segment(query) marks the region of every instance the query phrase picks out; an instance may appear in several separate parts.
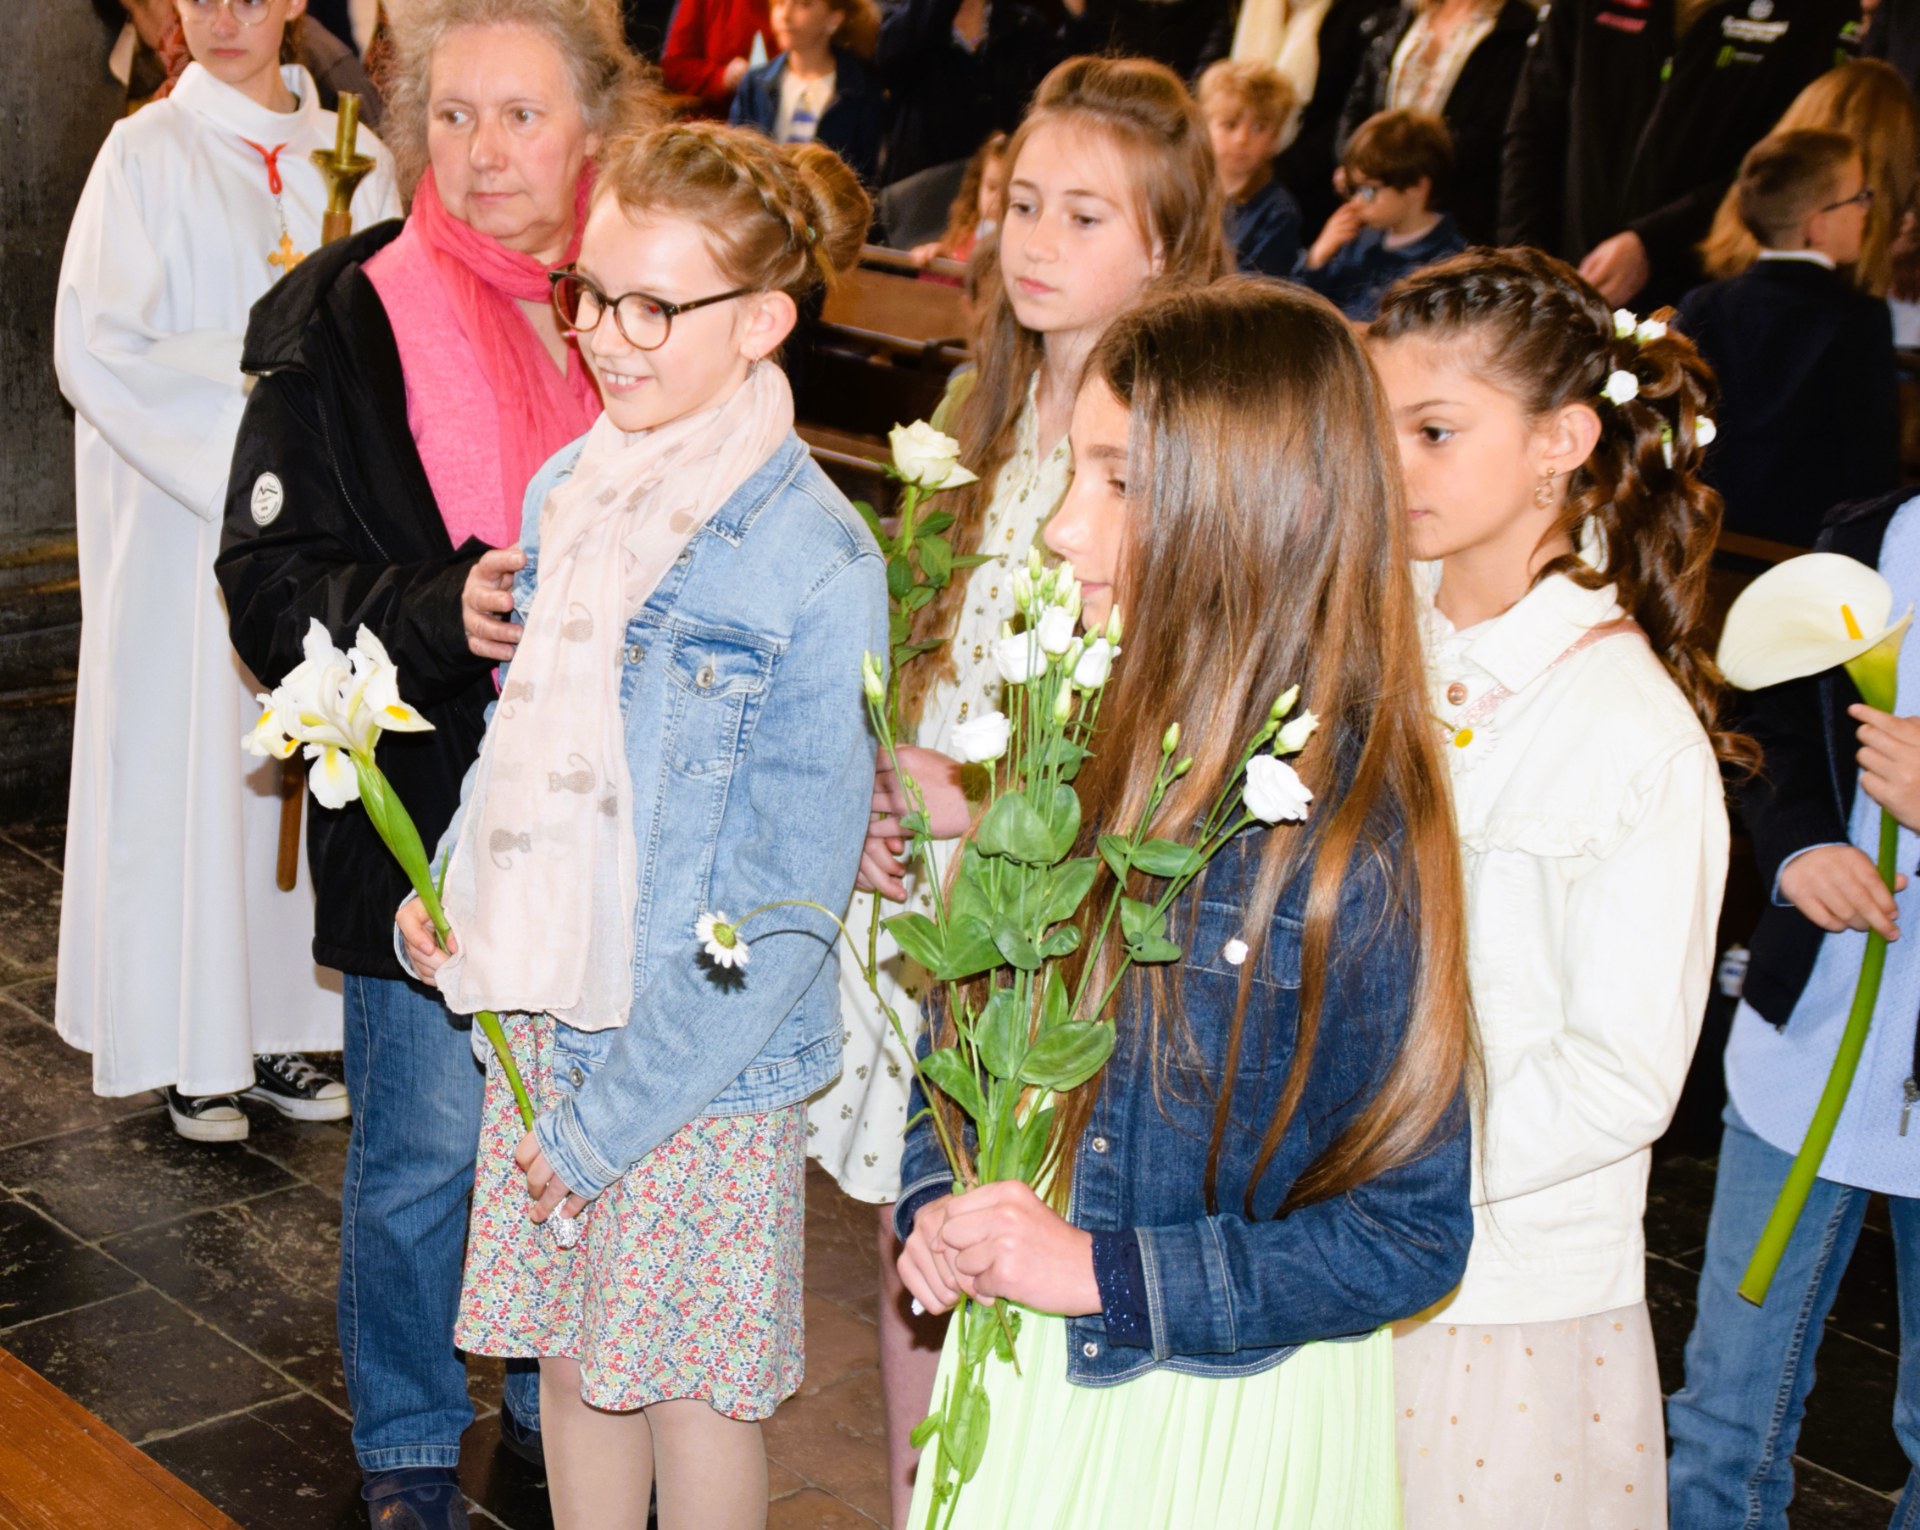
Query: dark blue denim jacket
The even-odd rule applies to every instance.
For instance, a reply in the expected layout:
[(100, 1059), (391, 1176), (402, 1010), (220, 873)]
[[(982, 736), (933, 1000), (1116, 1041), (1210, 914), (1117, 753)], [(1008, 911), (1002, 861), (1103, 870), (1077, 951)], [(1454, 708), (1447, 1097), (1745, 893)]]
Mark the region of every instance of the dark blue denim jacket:
[[(1158, 1095), (1141, 1017), (1123, 1007), (1120, 1039), (1075, 1161), (1068, 1217), (1094, 1234), (1104, 1312), (1069, 1321), (1069, 1378), (1078, 1385), (1114, 1385), (1156, 1368), (1220, 1377), (1252, 1374), (1280, 1363), (1308, 1342), (1361, 1336), (1428, 1306), (1458, 1284), (1472, 1232), (1465, 1099), (1459, 1096), (1422, 1156), (1337, 1197), (1274, 1219), (1294, 1180), (1365, 1105), (1391, 1066), (1409, 1017), (1416, 914), (1393, 905), (1387, 868), (1377, 859), (1357, 859), (1346, 880), (1335, 927), (1316, 1054), (1300, 1104), (1276, 1154), (1252, 1188), (1253, 1218), (1244, 1208), (1263, 1129), (1278, 1105), (1292, 1059), (1298, 1016), (1302, 922), (1310, 869), (1304, 866), (1280, 897), (1248, 1004), (1233, 1111), (1217, 1174), (1216, 1213), (1208, 1212), (1205, 1185), (1213, 1108), (1207, 1085), (1218, 1079), (1240, 975), (1222, 954), (1229, 940), (1244, 937), (1244, 911), (1266, 832), (1250, 830), (1220, 854), (1188, 907), (1177, 990), (1197, 1054), (1209, 1060), (1205, 1081), (1177, 1050)], [(908, 1135), (896, 1225), (905, 1234), (920, 1206), (952, 1187), (934, 1132), (923, 1118)]]

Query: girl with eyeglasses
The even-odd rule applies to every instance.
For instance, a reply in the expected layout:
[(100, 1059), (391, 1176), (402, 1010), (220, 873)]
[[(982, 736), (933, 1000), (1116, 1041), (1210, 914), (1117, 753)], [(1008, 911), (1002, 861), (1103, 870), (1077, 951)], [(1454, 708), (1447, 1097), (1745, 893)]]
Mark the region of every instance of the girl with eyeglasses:
[[(94, 1056), (94, 1088), (111, 1097), (164, 1088), (175, 1130), (196, 1141), (233, 1141), (248, 1135), (243, 1093), (299, 1119), (346, 1116), (346, 1091), (299, 1055), (341, 1047), (339, 988), (313, 964), (314, 894), (303, 875), (291, 893), (274, 885), (280, 814), (277, 765), (247, 767), (234, 743), (254, 716), (258, 682), (234, 657), (213, 572), (234, 445), (246, 396), (240, 356), (250, 306), (320, 243), (327, 188), (309, 154), (335, 145), (336, 125), (305, 68), (280, 64), (284, 37), (306, 0), (177, 0), (177, 17), (192, 59), (170, 96), (116, 125), (97, 157), (69, 234), (55, 310), (55, 360), (64, 393), (76, 410), (76, 518), (85, 624), (82, 636), (56, 1009), (61, 1035)], [(369, 223), (398, 213), (393, 166), (384, 146), (363, 129), (358, 146), (377, 166), (353, 197), (354, 216)], [(269, 521), (281, 508), (276, 479), (254, 487), (255, 516)]]
[[(525, 1132), (504, 1076), (490, 1067), (456, 1344), (469, 1353), (539, 1357), (545, 1462), (557, 1526), (643, 1530), (655, 1481), (663, 1530), (742, 1530), (765, 1523), (768, 1478), (759, 1425), (802, 1381), (805, 1100), (839, 1072), (841, 1043), (834, 921), (814, 908), (780, 907), (758, 917), (736, 964), (704, 954), (694, 924), (793, 898), (836, 910), (848, 905), (866, 831), (874, 747), (861, 690), (862, 653), (887, 651), (885, 569), (869, 531), (794, 434), (792, 393), (774, 358), (807, 294), (857, 259), (871, 205), (849, 168), (821, 145), (777, 147), (753, 130), (689, 123), (620, 142), (605, 151), (577, 260), (553, 282), (554, 305), (600, 385), (606, 411), (529, 486), (515, 605), (525, 619), (481, 753), (443, 842), (453, 956), (439, 950), (417, 900), (399, 915), (407, 956), (457, 1014), (509, 1010), (508, 1030), (540, 1115)], [(579, 1246), (560, 1253), (540, 1226), (556, 1208), (585, 1219)]]

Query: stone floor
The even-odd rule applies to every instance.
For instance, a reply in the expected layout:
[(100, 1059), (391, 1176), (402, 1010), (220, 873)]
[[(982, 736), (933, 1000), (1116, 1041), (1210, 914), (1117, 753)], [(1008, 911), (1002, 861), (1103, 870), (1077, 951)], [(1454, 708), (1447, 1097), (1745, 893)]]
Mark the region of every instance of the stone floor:
[[(362, 1523), (332, 1323), (337, 1198), (346, 1134), (340, 1125), (296, 1125), (260, 1113), (248, 1144), (214, 1149), (180, 1141), (154, 1096), (105, 1101), (90, 1094), (86, 1060), (59, 1041), (51, 1026), (61, 835), (56, 827), (0, 829), (0, 1342), (247, 1526), (268, 1530), (342, 1530)], [(807, 1384), (767, 1425), (775, 1530), (843, 1530), (886, 1522), (881, 1412), (874, 1358), (871, 1216), (817, 1174), (810, 1183), (807, 1259)], [(1801, 1443), (1796, 1528), (1863, 1530), (1885, 1525), (1907, 1467), (1890, 1425), (1897, 1347), (1893, 1264), (1884, 1215), (1871, 1216), (1820, 1351), (1820, 1378)], [(1676, 1383), (1712, 1190), (1711, 1161), (1672, 1152), (1654, 1170), (1648, 1217), (1648, 1292), (1664, 1378)], [(463, 1476), (477, 1525), (529, 1530), (550, 1525), (539, 1476), (497, 1448), (498, 1371), (476, 1364), (473, 1388), (480, 1416), (468, 1437)]]

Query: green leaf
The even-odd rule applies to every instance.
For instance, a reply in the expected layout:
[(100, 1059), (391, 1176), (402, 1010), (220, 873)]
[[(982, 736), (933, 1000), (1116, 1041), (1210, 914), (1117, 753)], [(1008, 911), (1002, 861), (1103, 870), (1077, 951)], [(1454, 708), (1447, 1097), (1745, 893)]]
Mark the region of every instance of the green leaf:
[(1099, 864), (1094, 858), (1086, 857), (1067, 861), (1051, 868), (1043, 879), (1038, 912), (1038, 921), (1042, 926), (1051, 925), (1072, 917), (1090, 890)]
[(923, 654), (946, 646), (949, 640), (944, 638), (931, 638), (915, 642), (904, 643), (894, 646), (892, 653), (892, 661), (896, 669), (901, 665)]
[(1049, 802), (1044, 810), (1046, 820), (1051, 827), (1051, 854), (1046, 858), (1050, 861), (1058, 861), (1070, 852), (1078, 838), (1081, 824), (1081, 808), (1077, 794), (1071, 786), (1063, 784), (1054, 788)]
[(1039, 1031), (1043, 1034), (1056, 1028), (1066, 1021), (1069, 1015), (1069, 997), (1063, 976), (1058, 968), (1050, 968), (1047, 973), (1042, 993), (1039, 1023)]
[(889, 547), (889, 540), (878, 516), (871, 504), (863, 500), (855, 500), (853, 504), (854, 509), (859, 513), (883, 551)]
[(974, 836), (974, 843), (981, 852), (1031, 864), (1046, 864), (1058, 858), (1052, 848), (1055, 837), (1023, 791), (1006, 792), (994, 802), (983, 816)]
[[(990, 1410), (987, 1394), (976, 1378), (970, 1376), (950, 1405), (951, 1417), (941, 1436), (941, 1449), (948, 1457), (962, 1483), (968, 1482), (977, 1471), (984, 1456), (990, 1420)], [(976, 1315), (976, 1322), (985, 1319), (985, 1312)]]
[[(930, 603), (938, 592), (934, 586), (927, 584), (917, 584), (899, 599), (901, 610), (908, 613), (915, 613)], [(942, 638), (940, 642), (948, 641)]]
[(1122, 932), (1129, 946), (1137, 939), (1161, 936), (1166, 929), (1166, 915), (1152, 905), (1129, 897), (1123, 897), (1120, 908)]
[(967, 920), (990, 925), (993, 910), (989, 899), (980, 882), (981, 861), (969, 845), (962, 848), (958, 865), (948, 889), (948, 911), (950, 920), (956, 924)]
[(937, 1411), (924, 1418), (914, 1428), (910, 1435), (910, 1442), (915, 1449), (923, 1448), (942, 1428), (942, 1415)]
[(930, 1052), (921, 1062), (921, 1071), (980, 1126), (987, 1118), (986, 1102), (978, 1079), (956, 1047), (943, 1047)]
[(1062, 1092), (1073, 1089), (1093, 1076), (1106, 1061), (1114, 1045), (1114, 1030), (1110, 1025), (1074, 1020), (1045, 1033), (1036, 1040), (1023, 1061), (1020, 1076), (1023, 1082)]
[(887, 563), (886, 577), (889, 594), (895, 600), (901, 600), (913, 585), (913, 572), (906, 558), (898, 556)]
[(1172, 878), (1190, 875), (1198, 871), (1205, 862), (1197, 850), (1164, 838), (1155, 838), (1133, 847), (1130, 859), (1133, 867), (1155, 877)]
[(929, 583), (938, 586), (945, 586), (950, 580), (952, 568), (952, 551), (945, 539), (937, 535), (921, 535), (916, 542), (922, 571)]
[(944, 966), (928, 969), (942, 981), (958, 981), (992, 969), (1001, 964), (1001, 955), (994, 941), (991, 929), (983, 919), (950, 919)]
[(1028, 1023), (1013, 988), (998, 988), (991, 994), (981, 1015), (975, 1034), (981, 1060), (990, 1072), (1000, 1078), (1015, 1078), (1028, 1044)]
[(1160, 936), (1145, 936), (1126, 941), (1126, 949), (1134, 961), (1144, 964), (1159, 964), (1177, 960), (1183, 953), (1183, 949), (1179, 944)]
[(1082, 937), (1080, 927), (1073, 925), (1062, 925), (1046, 936), (1038, 945), (1042, 958), (1055, 959), (1067, 956), (1079, 948)]
[(893, 610), (889, 616), (889, 643), (895, 646), (905, 643), (910, 636), (912, 624), (911, 613), (901, 610)]
[(917, 519), (916, 530), (918, 535), (927, 536), (939, 535), (949, 530), (955, 521), (954, 515), (944, 511), (936, 511)]
[(947, 941), (939, 927), (925, 915), (914, 912), (888, 917), (882, 924), (905, 954), (930, 972), (938, 973), (947, 960)]
[(1120, 835), (1104, 834), (1098, 837), (1097, 845), (1099, 854), (1115, 877), (1124, 882), (1130, 864), (1131, 842)]
[(1003, 925), (994, 931), (994, 944), (1006, 961), (1017, 968), (1027, 971), (1038, 970), (1042, 963), (1040, 951), (1033, 941), (1022, 931), (1011, 925)]
[(965, 554), (953, 556), (952, 565), (955, 570), (968, 570), (992, 561), (994, 555), (986, 554)]
[(998, 1323), (993, 1324), (994, 1348), (997, 1356), (1004, 1362), (1011, 1364), (1014, 1359), (1013, 1340), (1017, 1339), (1021, 1324), (1021, 1313), (1008, 1303), (1005, 1308), (1006, 1322), (1004, 1326)]
[(1032, 1184), (1041, 1168), (1047, 1149), (1054, 1113), (1049, 1107), (1033, 1113), (1019, 1129), (1016, 1147), (1016, 1175), (1022, 1182)]
[(977, 1309), (967, 1328), (963, 1350), (962, 1364), (972, 1367), (978, 1367), (994, 1349), (998, 1325), (989, 1320), (986, 1309)]

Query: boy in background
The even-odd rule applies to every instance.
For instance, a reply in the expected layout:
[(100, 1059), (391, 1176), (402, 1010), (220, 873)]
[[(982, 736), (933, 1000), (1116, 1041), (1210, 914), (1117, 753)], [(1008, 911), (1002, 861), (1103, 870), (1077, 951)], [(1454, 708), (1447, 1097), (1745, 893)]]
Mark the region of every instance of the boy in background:
[(1385, 289), (1402, 276), (1464, 250), (1465, 242), (1443, 207), (1452, 166), (1452, 139), (1442, 119), (1430, 113), (1392, 109), (1369, 118), (1350, 139), (1342, 164), (1348, 201), (1334, 213), (1296, 271), (1296, 278), (1328, 298), (1355, 322), (1372, 322)]
[(1289, 278), (1300, 260), (1304, 226), (1297, 202), (1275, 176), (1273, 163), (1283, 129), (1294, 108), (1294, 91), (1277, 69), (1268, 64), (1223, 60), (1212, 65), (1201, 75), (1196, 96), (1206, 121), (1226, 204), (1226, 235), (1241, 273)]

